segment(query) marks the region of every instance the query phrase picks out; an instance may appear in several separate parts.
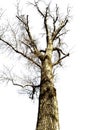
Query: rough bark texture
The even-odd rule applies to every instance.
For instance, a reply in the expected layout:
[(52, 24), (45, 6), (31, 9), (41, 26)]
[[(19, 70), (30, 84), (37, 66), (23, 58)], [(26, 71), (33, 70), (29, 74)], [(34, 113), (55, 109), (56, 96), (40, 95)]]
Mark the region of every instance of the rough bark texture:
[[(43, 69), (43, 75), (41, 76), (45, 78), (43, 79), (42, 80), (40, 91), (39, 104), (38, 119), (37, 126), (36, 130), (59, 130), (59, 120), (58, 111), (58, 107), (56, 95), (56, 89), (54, 87), (54, 83), (53, 85), (52, 78), (47, 76), (52, 76), (51, 75), (52, 74), (51, 70), (48, 70), (48, 68), (46, 68)], [(50, 68), (51, 68), (50, 65), (49, 63), (48, 67), (49, 67)], [(48, 74), (50, 73), (50, 75)]]
[(58, 105), (56, 95), (56, 88), (55, 90), (53, 80), (52, 65), (52, 60), (51, 62), (52, 56), (52, 44), (51, 41), (48, 45), (45, 58), (43, 62), (42, 63), (41, 79), (40, 93), (39, 100), (39, 104), (38, 117), (37, 126), (36, 130), (59, 130), (59, 120), (58, 109)]

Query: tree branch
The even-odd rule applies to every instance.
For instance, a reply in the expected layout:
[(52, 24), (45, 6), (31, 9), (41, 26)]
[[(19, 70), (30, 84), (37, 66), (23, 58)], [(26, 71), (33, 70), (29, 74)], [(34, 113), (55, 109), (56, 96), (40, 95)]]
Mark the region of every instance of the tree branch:
[(44, 15), (42, 11), (40, 9), (38, 5), (38, 4), (40, 1), (41, 0), (36, 1), (34, 0), (34, 3), (30, 2), (28, 2), (28, 4), (33, 5), (37, 10), (39, 14), (43, 17), (44, 17)]
[(8, 42), (1, 38), (0, 39), (0, 40), (9, 46), (12, 50), (21, 55), (27, 59), (32, 62), (40, 68), (41, 68), (41, 65), (37, 63), (31, 58), (26, 55), (18, 50), (17, 50)]
[(29, 86), (33, 88), (35, 87), (36, 88), (40, 87), (40, 85), (36, 85), (28, 84), (24, 85), (17, 83), (15, 83), (13, 79), (9, 79), (12, 83), (13, 85), (18, 86), (24, 88)]
[(38, 4), (39, 0), (37, 3), (35, 0), (34, 1), (35, 4), (33, 4), (36, 8), (39, 13), (40, 13), (43, 18), (44, 16), (43, 12), (39, 9)]
[(52, 51), (57, 51), (58, 53), (58, 51), (64, 55), (66, 55), (63, 51), (62, 49), (56, 47), (52, 49), (54, 50)]
[[(11, 75), (11, 70), (8, 69), (7, 66), (6, 69), (7, 69), (7, 73), (3, 72), (0, 74), (0, 81), (6, 81), (6, 83), (11, 82), (14, 86), (18, 86), (22, 88), (22, 91), (25, 91), (27, 94), (29, 94), (29, 95), (33, 99), (34, 98), (34, 95), (36, 93), (36, 89), (38, 88), (39, 89), (40, 88), (40, 84), (39, 85), (35, 85), (32, 82), (31, 83), (27, 83), (24, 85), (20, 83), (16, 83), (16, 79), (14, 79), (14, 76)], [(29, 87), (31, 87), (31, 89)], [(32, 89), (32, 90), (31, 90)]]
[(44, 17), (44, 24), (46, 32), (46, 39), (48, 45), (49, 42), (49, 33), (47, 21), (48, 17), (48, 13), (49, 7), (47, 5), (46, 10)]
[[(69, 56), (69, 53), (65, 54), (67, 53), (64, 53), (62, 49), (55, 47), (54, 46), (53, 51), (57, 51), (58, 55), (59, 55), (59, 59), (53, 64), (53, 66), (59, 64), (62, 60), (68, 56)], [(64, 55), (62, 58), (61, 55)]]
[(59, 39), (61, 36), (65, 35), (68, 31), (67, 29), (66, 31), (62, 33), (58, 33), (60, 34), (56, 36), (55, 40)]
[(40, 50), (40, 52), (46, 53), (46, 51), (44, 50)]
[(26, 21), (26, 22), (18, 16), (16, 16), (25, 26), (25, 30), (27, 31), (29, 38), (30, 39), (26, 39), (25, 37), (25, 39), (28, 43), (30, 45), (29, 47), (31, 50), (31, 46), (33, 48), (35, 56), (36, 54), (38, 58), (42, 59), (43, 57), (42, 53), (38, 50), (34, 39), (32, 37), (29, 26), (28, 21), (28, 16), (27, 14)]
[(53, 30), (52, 37), (53, 42), (61, 30), (65, 27), (68, 22), (68, 19), (65, 18), (65, 20), (61, 22), (61, 23), (58, 28), (54, 31)]
[(47, 21), (48, 16), (49, 12), (49, 5), (51, 4), (48, 4), (47, 8), (46, 6), (46, 10), (45, 13), (42, 12), (39, 7), (38, 4), (39, 1), (36, 2), (35, 0), (34, 1), (35, 4), (31, 3), (30, 4), (34, 5), (39, 13), (40, 15), (41, 13), (41, 15), (44, 19), (44, 25), (46, 32), (46, 40), (48, 44), (49, 40), (49, 33)]
[(56, 23), (58, 20), (59, 15), (58, 12), (58, 7), (56, 3), (55, 14), (55, 16), (52, 16), (51, 12), (49, 15), (52, 19), (53, 21), (53, 32), (57, 31), (56, 30)]
[(35, 53), (34, 52), (30, 45), (26, 43), (25, 42), (20, 40), (20, 42), (30, 49), (31, 53)]
[(65, 58), (69, 56), (69, 53), (68, 53), (65, 55), (54, 63), (53, 66), (60, 64), (61, 61)]
[(25, 21), (19, 16), (16, 16), (19, 21), (25, 25), (25, 30), (27, 31), (30, 41), (33, 42), (34, 40), (32, 38), (29, 27), (28, 22), (28, 16), (27, 14)]
[[(31, 95), (31, 99), (35, 98), (34, 97), (35, 91), (36, 93), (36, 88), (39, 88), (40, 86), (41, 85), (36, 85), (28, 84), (24, 85), (16, 83), (15, 83), (13, 79), (10, 79), (10, 81), (11, 81), (13, 85), (18, 86), (25, 89), (22, 91), (27, 91), (28, 92), (29, 91), (28, 95), (29, 93)], [(31, 90), (28, 90), (30, 89), (25, 87), (31, 87), (32, 88), (32, 92)]]

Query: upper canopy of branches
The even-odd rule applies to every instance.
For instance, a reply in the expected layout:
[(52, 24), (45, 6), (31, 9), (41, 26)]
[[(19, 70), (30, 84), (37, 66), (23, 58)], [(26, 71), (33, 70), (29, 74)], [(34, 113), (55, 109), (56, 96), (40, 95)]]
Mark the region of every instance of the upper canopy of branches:
[[(30, 20), (29, 14), (25, 15), (20, 15), (19, 10), (19, 4), (17, 4), (17, 13), (16, 17), (19, 23), (19, 24), (11, 26), (10, 23), (8, 28), (7, 26), (7, 31), (3, 33), (3, 31), (1, 31), (2, 33), (0, 36), (0, 40), (3, 46), (4, 44), (13, 51), (15, 52), (26, 59), (40, 69), (42, 69), (42, 64), (41, 64), (44, 59), (45, 58), (47, 54), (47, 50), (49, 49), (49, 44), (51, 44), (53, 45), (52, 52), (52, 59), (56, 59), (54, 60), (52, 60), (52, 66), (56, 66), (61, 65), (62, 60), (68, 56), (69, 56), (69, 53), (65, 53), (62, 48), (62, 40), (61, 40), (63, 35), (67, 33), (66, 26), (69, 20), (69, 10), (67, 10), (67, 15), (63, 18), (61, 18), (59, 13), (59, 9), (56, 3), (53, 11), (51, 8), (51, 3), (47, 4), (45, 4), (44, 10), (41, 9), (40, 4), (41, 0), (36, 1), (34, 0), (34, 3), (28, 2), (29, 5), (33, 6), (41, 17), (43, 22), (43, 28), (44, 32), (43, 33), (43, 37), (41, 38), (44, 38), (46, 42), (46, 47), (43, 49), (41, 49), (42, 45), (39, 43), (38, 43), (33, 34), (32, 31), (30, 24), (31, 21)], [(26, 86), (31, 86), (34, 94), (35, 91), (34, 87), (35, 88), (39, 87), (41, 85), (38, 85), (34, 86), (33, 84), (29, 85), (28, 84), (23, 85), (15, 83), (12, 76), (11, 77), (7, 79), (13, 83), (13, 85), (17, 85), (22, 87), (23, 88), (28, 87)], [(40, 44), (40, 48), (39, 49), (38, 44)], [(36, 27), (36, 25), (37, 23), (34, 22)], [(34, 15), (33, 13), (32, 11), (32, 15)], [(11, 35), (11, 39), (10, 37)], [(54, 54), (55, 52), (55, 56)]]

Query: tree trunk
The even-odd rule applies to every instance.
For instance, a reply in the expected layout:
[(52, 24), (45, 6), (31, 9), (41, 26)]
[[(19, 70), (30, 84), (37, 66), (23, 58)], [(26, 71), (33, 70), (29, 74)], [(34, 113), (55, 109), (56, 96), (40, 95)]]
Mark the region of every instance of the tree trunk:
[(56, 95), (56, 88), (55, 90), (53, 80), (52, 65), (51, 58), (47, 55), (42, 63), (41, 81), (40, 92), (39, 101), (39, 105), (38, 116), (36, 130), (59, 130), (59, 122), (58, 109), (58, 105)]

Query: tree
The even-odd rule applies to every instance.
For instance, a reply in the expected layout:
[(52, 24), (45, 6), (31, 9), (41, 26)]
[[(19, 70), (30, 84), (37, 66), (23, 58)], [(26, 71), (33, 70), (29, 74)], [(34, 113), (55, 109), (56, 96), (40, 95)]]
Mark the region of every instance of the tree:
[[(63, 50), (62, 45), (62, 39), (63, 35), (67, 33), (67, 31), (65, 28), (68, 22), (69, 14), (69, 10), (67, 14), (64, 18), (60, 18), (59, 9), (56, 3), (56, 6), (55, 4), (54, 13), (51, 9), (51, 4), (45, 4), (45, 9), (43, 12), (38, 4), (42, 1), (34, 1), (34, 3), (29, 3), (29, 5), (32, 5), (40, 15), (40, 19), (42, 19), (43, 25), (43, 30), (41, 40), (45, 39), (46, 46), (43, 50), (42, 48), (41, 50), (42, 46), (36, 39), (33, 35), (30, 25), (30, 22), (29, 15), (21, 15), (19, 11), (19, 7), (17, 4), (17, 16), (16, 14), (17, 24), (16, 29), (14, 29), (15, 25), (7, 27), (7, 28), (6, 32), (2, 33), (0, 36), (0, 43), (2, 46), (4, 45), (14, 52), (28, 61), (29, 65), (33, 67), (34, 73), (34, 77), (30, 79), (30, 77), (26, 79), (21, 82), (17, 82), (17, 78), (8, 70), (9, 74), (3, 73), (1, 76), (1, 80), (3, 79), (12, 82), (14, 86), (15, 85), (22, 87), (24, 91), (28, 93), (29, 97), (33, 99), (35, 94), (39, 91), (39, 103), (38, 114), (36, 130), (59, 130), (59, 120), (58, 105), (56, 93), (56, 89), (54, 85), (54, 70), (60, 66), (62, 65), (62, 60), (69, 56), (69, 53), (65, 53)], [(9, 27), (11, 31), (11, 37), (7, 35), (9, 32)]]

